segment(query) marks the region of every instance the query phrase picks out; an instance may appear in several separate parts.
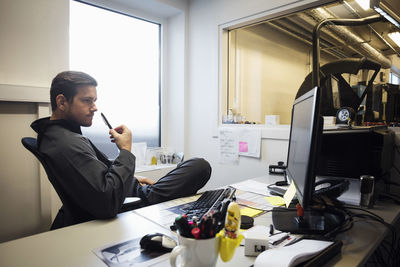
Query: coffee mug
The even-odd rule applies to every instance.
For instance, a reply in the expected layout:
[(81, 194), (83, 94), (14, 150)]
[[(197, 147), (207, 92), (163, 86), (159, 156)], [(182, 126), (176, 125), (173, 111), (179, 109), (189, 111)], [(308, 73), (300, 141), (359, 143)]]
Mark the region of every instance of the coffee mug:
[(171, 253), (170, 258), (170, 263), (173, 267), (177, 266), (177, 259), (179, 255), (181, 259), (181, 267), (210, 267), (215, 266), (218, 258), (219, 246), (219, 237), (217, 237), (206, 239), (200, 239), (188, 238), (178, 235), (178, 239), (179, 245), (175, 247)]

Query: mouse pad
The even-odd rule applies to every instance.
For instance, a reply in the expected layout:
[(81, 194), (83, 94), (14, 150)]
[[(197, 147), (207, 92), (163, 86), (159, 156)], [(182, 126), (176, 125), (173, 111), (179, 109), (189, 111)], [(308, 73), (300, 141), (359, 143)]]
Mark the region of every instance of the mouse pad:
[(110, 244), (104, 247), (94, 250), (95, 254), (109, 266), (147, 266), (155, 264), (159, 262), (164, 261), (169, 259), (169, 254), (165, 252), (155, 251), (141, 250), (140, 245), (140, 238), (135, 238), (127, 241), (114, 244)]

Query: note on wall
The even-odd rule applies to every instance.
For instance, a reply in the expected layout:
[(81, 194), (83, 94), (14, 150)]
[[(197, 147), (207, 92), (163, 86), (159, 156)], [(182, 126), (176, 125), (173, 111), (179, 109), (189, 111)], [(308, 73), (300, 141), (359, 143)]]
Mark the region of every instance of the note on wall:
[(220, 129), (219, 132), (219, 139), (220, 159), (220, 163), (227, 164), (238, 164), (239, 156), (239, 137), (238, 132), (232, 129)]
[(259, 129), (253, 129), (249, 130), (245, 129), (247, 130), (240, 130), (239, 135), (239, 154), (240, 156), (244, 156), (260, 158), (261, 154), (261, 130)]

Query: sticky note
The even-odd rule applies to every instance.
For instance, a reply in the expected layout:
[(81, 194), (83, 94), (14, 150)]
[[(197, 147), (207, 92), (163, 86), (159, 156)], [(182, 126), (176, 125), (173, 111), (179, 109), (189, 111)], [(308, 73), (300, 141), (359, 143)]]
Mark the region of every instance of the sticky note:
[(255, 209), (247, 207), (244, 208), (240, 210), (240, 215), (245, 215), (250, 217), (254, 217), (258, 215), (264, 211), (256, 209)]
[(286, 207), (288, 207), (293, 199), (296, 193), (296, 188), (294, 183), (292, 182), (285, 193), (283, 197), (286, 205)]
[(248, 143), (246, 142), (239, 142), (239, 152), (248, 152)]
[(285, 205), (285, 201), (284, 198), (283, 198), (279, 196), (268, 196), (270, 197), (265, 197), (265, 198), (271, 205), (276, 206), (281, 206)]

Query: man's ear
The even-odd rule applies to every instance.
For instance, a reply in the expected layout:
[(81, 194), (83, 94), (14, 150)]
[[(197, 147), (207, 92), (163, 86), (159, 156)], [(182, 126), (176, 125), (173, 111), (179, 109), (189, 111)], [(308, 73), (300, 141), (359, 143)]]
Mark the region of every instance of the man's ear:
[(63, 94), (60, 94), (56, 96), (56, 98), (57, 108), (62, 111), (65, 111), (66, 110), (66, 106), (67, 102), (68, 102), (66, 98)]

